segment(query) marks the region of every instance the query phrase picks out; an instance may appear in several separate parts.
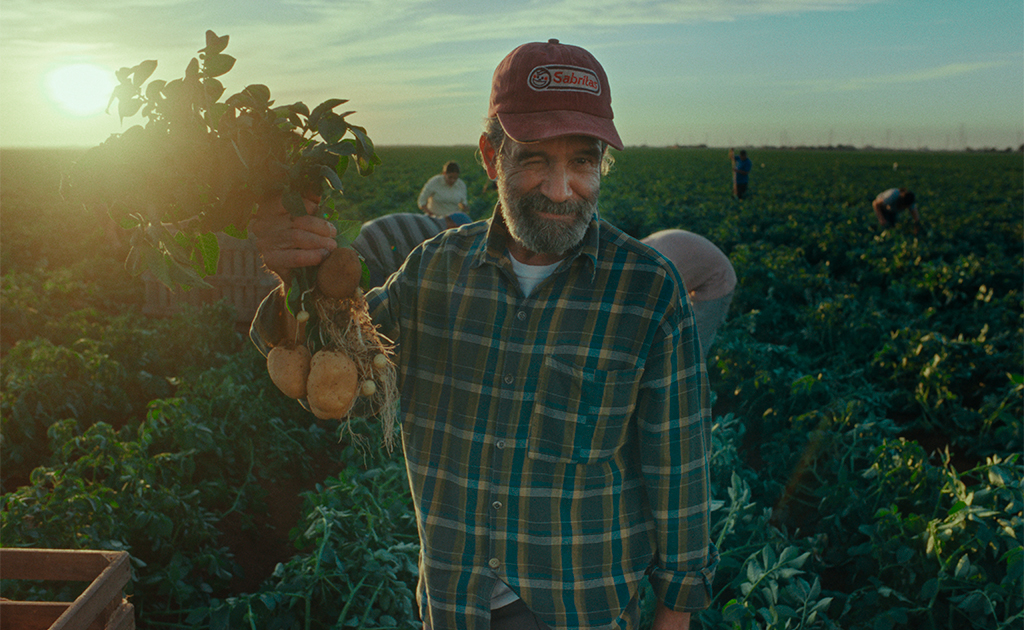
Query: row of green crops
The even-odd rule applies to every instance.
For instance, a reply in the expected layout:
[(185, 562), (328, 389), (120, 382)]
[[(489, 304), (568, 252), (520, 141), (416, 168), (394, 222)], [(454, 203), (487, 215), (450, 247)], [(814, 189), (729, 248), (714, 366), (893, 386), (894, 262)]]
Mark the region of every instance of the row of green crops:
[[(1018, 628), (1024, 620), (1024, 499), (1022, 495), (1024, 312), (1022, 155), (750, 150), (755, 167), (748, 200), (733, 201), (726, 151), (643, 148), (620, 152), (601, 192), (601, 215), (637, 237), (665, 228), (683, 228), (706, 235), (729, 255), (740, 279), (732, 310), (708, 358), (713, 397), (712, 536), (722, 553), (713, 606), (695, 617), (696, 628), (817, 628)], [(418, 546), (399, 453), (361, 453), (271, 387), (261, 360), (221, 305), (161, 321), (141, 316), (142, 288), (122, 274), (123, 248), (96, 219), (62, 203), (58, 174), (75, 153), (4, 152), (0, 165), (2, 299), (0, 317), (2, 489), (0, 540), (4, 546), (122, 549), (131, 552), (135, 577), (129, 589), (141, 628), (416, 628), (413, 602)], [(359, 219), (414, 210), (419, 187), (449, 159), (460, 161), (474, 219), (486, 217), (496, 199), (470, 148), (381, 148), (382, 165), (373, 177), (347, 180), (345, 213)], [(869, 204), (878, 191), (904, 185), (917, 192), (923, 224), (916, 235), (907, 219), (892, 230), (879, 229)], [(2, 581), (4, 598), (67, 598), (82, 586)], [(645, 593), (646, 626), (655, 602)]]

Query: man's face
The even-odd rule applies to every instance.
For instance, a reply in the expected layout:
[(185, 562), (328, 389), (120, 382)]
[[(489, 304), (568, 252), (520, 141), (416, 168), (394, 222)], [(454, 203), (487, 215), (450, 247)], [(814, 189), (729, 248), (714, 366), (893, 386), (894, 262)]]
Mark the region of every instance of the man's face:
[(585, 136), (569, 136), (523, 145), (507, 139), (504, 157), (498, 160), (497, 175), (499, 198), (507, 226), (512, 237), (528, 250), (541, 254), (561, 255), (580, 242), (596, 212), (600, 182), (602, 153), (599, 141)]
[(456, 171), (457, 172), (444, 172), (444, 180), (448, 186), (453, 186), (458, 180), (460, 176), (460, 173)]

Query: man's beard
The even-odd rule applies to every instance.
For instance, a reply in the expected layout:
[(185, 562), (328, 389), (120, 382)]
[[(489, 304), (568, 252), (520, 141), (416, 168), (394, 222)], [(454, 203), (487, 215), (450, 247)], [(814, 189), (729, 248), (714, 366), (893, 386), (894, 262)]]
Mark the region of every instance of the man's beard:
[[(534, 253), (560, 255), (571, 249), (581, 242), (597, 209), (597, 199), (582, 199), (558, 203), (552, 201), (542, 194), (535, 192), (512, 198), (506, 182), (500, 182), (499, 195), (506, 225), (512, 237), (524, 247)], [(572, 216), (574, 220), (567, 222), (542, 219), (540, 213)]]

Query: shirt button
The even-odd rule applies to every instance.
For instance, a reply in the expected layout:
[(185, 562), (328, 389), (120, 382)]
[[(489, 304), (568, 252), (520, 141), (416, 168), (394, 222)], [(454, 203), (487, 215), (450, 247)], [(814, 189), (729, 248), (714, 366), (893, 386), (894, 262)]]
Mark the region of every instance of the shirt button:
[(498, 569), (500, 566), (500, 562), (497, 558), (493, 558), (489, 560), (488, 564), (490, 568), (494, 569)]
[(524, 311), (519, 311), (516, 316), (519, 321), (523, 321), (526, 319), (527, 315)]
[(503, 380), (507, 384), (511, 385), (514, 381), (514, 377), (510, 374), (505, 376)]
[(507, 443), (503, 440), (498, 440), (495, 446), (499, 449), (504, 449)]
[(503, 504), (499, 501), (495, 501), (492, 503), (492, 507), (496, 510), (500, 510)]

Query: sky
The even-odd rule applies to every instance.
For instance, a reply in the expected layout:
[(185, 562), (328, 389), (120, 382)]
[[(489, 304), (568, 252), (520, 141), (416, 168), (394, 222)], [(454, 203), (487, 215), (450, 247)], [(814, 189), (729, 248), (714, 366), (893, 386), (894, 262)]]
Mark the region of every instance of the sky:
[(255, 82), (268, 86), (277, 105), (301, 101), (312, 107), (329, 98), (349, 98), (350, 122), (364, 127), (376, 145), (476, 145), (485, 117), (493, 68), (520, 43), (553, 39), (587, 48), (604, 65), (610, 85), (616, 126), (626, 146), (708, 145), (713, 146), (846, 145), (901, 149), (1015, 148), (1024, 144), (1024, 3), (1019, 0), (675, 0), (359, 0), (0, 0), (0, 147), (89, 147), (146, 120), (140, 115), (122, 120), (105, 110), (117, 70), (151, 59), (159, 63), (151, 79), (175, 80), (204, 45), (207, 29), (231, 38), (225, 53), (238, 58), (234, 68), (221, 78), (229, 95)]

